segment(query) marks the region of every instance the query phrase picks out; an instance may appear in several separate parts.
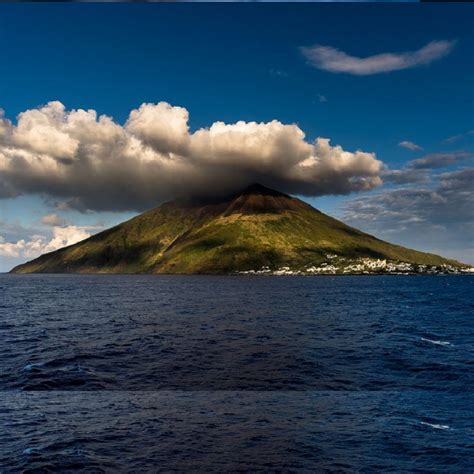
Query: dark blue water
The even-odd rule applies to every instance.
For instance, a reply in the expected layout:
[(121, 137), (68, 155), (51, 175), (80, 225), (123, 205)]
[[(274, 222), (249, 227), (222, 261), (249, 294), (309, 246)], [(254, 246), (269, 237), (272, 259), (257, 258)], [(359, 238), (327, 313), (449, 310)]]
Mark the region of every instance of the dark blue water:
[(287, 277), (245, 277), (0, 275), (0, 472), (48, 472), (53, 470), (94, 472), (201, 471), (368, 471), (471, 472), (474, 468), (474, 323), (474, 278), (467, 276)]

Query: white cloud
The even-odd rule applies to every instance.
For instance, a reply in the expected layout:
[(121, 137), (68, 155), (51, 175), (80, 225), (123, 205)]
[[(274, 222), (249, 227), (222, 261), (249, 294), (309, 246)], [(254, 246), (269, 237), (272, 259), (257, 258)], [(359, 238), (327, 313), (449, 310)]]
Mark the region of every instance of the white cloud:
[(408, 163), (408, 166), (414, 169), (430, 169), (446, 167), (464, 160), (474, 157), (474, 154), (469, 152), (464, 152), (435, 153), (429, 154), (418, 159), (413, 160)]
[(431, 179), (431, 175), (428, 169), (419, 169), (408, 167), (397, 170), (393, 170), (389, 169), (385, 170), (382, 174), (383, 179), (385, 183), (404, 184), (416, 183), (429, 182)]
[(272, 68), (269, 70), (269, 74), (274, 77), (284, 78), (288, 78), (289, 76), (289, 75), (286, 71), (279, 69)]
[(423, 149), (422, 147), (413, 142), (405, 140), (398, 143), (399, 146), (413, 151), (418, 151)]
[(458, 163), (463, 160), (473, 159), (474, 153), (459, 151), (461, 152), (431, 153), (414, 160), (408, 161), (402, 169), (394, 170), (387, 168), (382, 171), (381, 175), (385, 183), (389, 182), (396, 184), (400, 184), (427, 183), (433, 180), (433, 170), (441, 168), (445, 168)]
[(4, 238), (0, 236), (0, 256), (11, 257), (35, 258), (42, 254), (50, 252), (66, 246), (72, 245), (91, 236), (91, 230), (99, 230), (95, 227), (89, 226), (72, 226), (62, 227), (54, 227), (52, 237), (48, 238), (43, 235), (33, 235), (26, 239), (21, 239), (15, 242), (6, 242)]
[(407, 69), (423, 65), (427, 65), (449, 54), (454, 47), (456, 41), (433, 41), (415, 51), (396, 53), (382, 53), (363, 58), (349, 55), (345, 52), (330, 46), (316, 45), (309, 47), (302, 47), (301, 51), (311, 65), (317, 68), (331, 72), (338, 73), (345, 73), (357, 75), (369, 75)]
[(451, 136), (442, 141), (444, 142), (442, 143), (453, 143), (463, 139), (474, 135), (474, 130), (469, 130), (469, 131)]
[(358, 197), (343, 204), (343, 219), (354, 226), (383, 238), (414, 248), (456, 256), (462, 261), (474, 263), (473, 243), (474, 229), (474, 168), (465, 168), (456, 171), (432, 175), (432, 182), (419, 187), (414, 186), (385, 190), (369, 196)]
[(188, 111), (181, 107), (173, 107), (164, 101), (157, 104), (146, 103), (141, 105), (138, 109), (131, 112), (125, 128), (145, 144), (149, 145), (157, 151), (167, 154), (170, 153), (186, 153), (189, 142), (188, 122), (189, 116)]
[(89, 226), (77, 226), (72, 225), (64, 227), (53, 227), (53, 237), (47, 244), (43, 252), (49, 252), (67, 246), (72, 245), (91, 236), (91, 230), (96, 228)]
[(72, 158), (76, 152), (79, 142), (74, 136), (74, 131), (64, 107), (59, 101), (49, 102), (48, 107), (45, 107), (40, 110), (36, 109), (30, 110), (20, 113), (18, 120), (18, 125), (13, 129), (12, 138), (12, 143), (16, 145), (40, 154), (46, 154), (56, 158)]
[(373, 153), (360, 151), (350, 152), (339, 146), (332, 146), (327, 138), (319, 138), (312, 142), (306, 141), (304, 132), (295, 124), (284, 124), (277, 120), (263, 123), (241, 121), (231, 124), (216, 122), (209, 127), (190, 133), (188, 123), (189, 115), (186, 109), (161, 102), (157, 104), (144, 104), (131, 112), (125, 125), (121, 126), (105, 115), (100, 116), (93, 110), (68, 110), (60, 102), (52, 102), (40, 108), (26, 111), (18, 115), (18, 124), (14, 125), (0, 115), (0, 196), (5, 197), (34, 193), (57, 198), (77, 209), (111, 210), (140, 209), (155, 206), (165, 199), (196, 194), (222, 194), (235, 191), (253, 182), (258, 182), (284, 191), (314, 196), (326, 194), (346, 194), (356, 191), (369, 190), (381, 184), (380, 176), (382, 164)]
[(41, 219), (42, 224), (49, 226), (55, 227), (56, 226), (64, 226), (65, 224), (65, 220), (60, 217), (56, 214), (50, 214), (43, 216)]

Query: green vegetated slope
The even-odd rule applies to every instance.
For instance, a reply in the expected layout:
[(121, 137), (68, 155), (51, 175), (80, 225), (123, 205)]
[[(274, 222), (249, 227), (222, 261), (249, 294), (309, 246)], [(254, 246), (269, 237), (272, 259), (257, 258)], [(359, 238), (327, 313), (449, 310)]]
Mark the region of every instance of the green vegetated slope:
[(258, 185), (254, 185), (230, 198), (206, 204), (174, 201), (144, 213), (130, 220), (76, 244), (41, 256), (12, 270), (18, 273), (45, 272), (116, 273), (230, 273), (260, 268), (266, 266), (274, 269), (284, 266), (299, 269), (324, 262), (328, 253), (351, 259), (363, 257), (378, 258), (418, 264), (463, 266), (459, 263), (436, 255), (420, 252), (385, 242), (348, 226), (322, 213), (300, 200)]

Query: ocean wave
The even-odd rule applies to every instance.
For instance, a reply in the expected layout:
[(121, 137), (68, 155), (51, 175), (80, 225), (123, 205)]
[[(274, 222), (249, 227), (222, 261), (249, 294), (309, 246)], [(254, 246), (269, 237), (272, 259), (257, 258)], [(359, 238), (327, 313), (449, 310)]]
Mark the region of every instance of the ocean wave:
[(422, 425), (431, 427), (435, 429), (448, 430), (452, 429), (451, 428), (449, 425), (435, 424), (430, 423), (421, 421), (420, 424)]
[(447, 341), (433, 340), (422, 337), (421, 336), (421, 340), (425, 342), (428, 342), (434, 344), (443, 346), (447, 346), (451, 345), (451, 343)]
[(38, 454), (41, 450), (41, 448), (37, 447), (28, 447), (23, 450), (23, 454), (28, 455)]
[(30, 372), (36, 370), (38, 370), (46, 364), (44, 363), (27, 363), (23, 368), (24, 371)]

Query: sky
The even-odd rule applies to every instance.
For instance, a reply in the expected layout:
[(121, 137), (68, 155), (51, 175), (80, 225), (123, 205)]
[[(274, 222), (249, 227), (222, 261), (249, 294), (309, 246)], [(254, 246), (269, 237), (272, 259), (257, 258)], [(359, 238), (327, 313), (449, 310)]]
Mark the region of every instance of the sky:
[(188, 195), (225, 192), (256, 181), (296, 195), (326, 213), (388, 241), (474, 264), (474, 125), (473, 102), (474, 58), (473, 6), (468, 4), (213, 4), (52, 4), (3, 4), (0, 8), (0, 108), (4, 111), (0, 119), (0, 271), (93, 234), (173, 198)]

